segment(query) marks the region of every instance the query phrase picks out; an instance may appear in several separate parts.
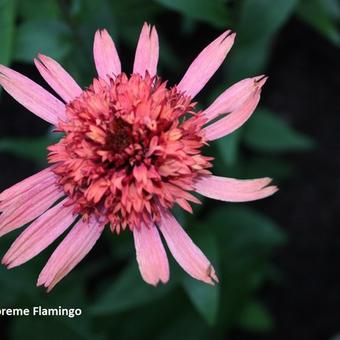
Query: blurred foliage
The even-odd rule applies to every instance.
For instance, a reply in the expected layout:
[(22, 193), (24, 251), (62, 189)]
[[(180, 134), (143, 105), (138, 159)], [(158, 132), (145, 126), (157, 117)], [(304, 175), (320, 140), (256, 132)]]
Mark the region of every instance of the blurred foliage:
[[(83, 316), (76, 318), (11, 318), (9, 334), (11, 339), (40, 339), (49, 334), (49, 339), (105, 339), (115, 337), (123, 339), (147, 338), (162, 339), (186, 338), (191, 339), (224, 338), (229, 331), (236, 327), (253, 332), (266, 332), (275, 327), (275, 322), (256, 294), (266, 281), (279, 281), (280, 276), (271, 263), (272, 250), (285, 242), (285, 235), (273, 221), (257, 211), (239, 205), (215, 204), (211, 210), (208, 205), (196, 208), (193, 216), (181, 213), (180, 219), (194, 240), (215, 264), (221, 283), (212, 288), (193, 280), (181, 271), (177, 265), (171, 265), (171, 283), (155, 288), (147, 286), (141, 279), (134, 259), (132, 239), (128, 233), (116, 237), (107, 232), (100, 242), (101, 251), (93, 255), (49, 294), (35, 288), (35, 279), (47, 256), (46, 252), (26, 265), (8, 272), (0, 266), (0, 302), (2, 307), (19, 306), (28, 307), (36, 305), (83, 307)], [(265, 72), (270, 57), (274, 39), (292, 16), (305, 22), (336, 46), (340, 44), (339, 32), (340, 8), (337, 0), (242, 0), (238, 1), (210, 0), (43, 0), (0, 0), (0, 63), (9, 65), (15, 63), (30, 63), (39, 52), (59, 60), (83, 86), (87, 86), (94, 73), (92, 58), (92, 43), (95, 30), (104, 27), (110, 31), (121, 53), (123, 65), (131, 64), (139, 31), (143, 22), (148, 21), (157, 25), (161, 47), (160, 74), (166, 79), (180, 79), (179, 70), (185, 70), (184, 60), (195, 56), (193, 50), (210, 42), (207, 36), (216, 36), (224, 29), (230, 28), (237, 32), (238, 38), (232, 53), (220, 72), (219, 82), (213, 86), (219, 90), (204, 94), (203, 101), (205, 105), (232, 82)], [(293, 174), (294, 166), (281, 156), (289, 152), (303, 152), (314, 146), (309, 138), (294, 130), (279, 112), (272, 112), (266, 108), (260, 108), (243, 128), (213, 144), (208, 152), (217, 158), (214, 163), (217, 174), (245, 178), (272, 176), (279, 182), (289, 178)], [(26, 135), (19, 139), (3, 135), (0, 140), (0, 151), (43, 163), (47, 147), (53, 140), (49, 131), (46, 136), (33, 139)], [(2, 255), (12, 236), (0, 239), (0, 247)], [(187, 46), (188, 41), (194, 45), (184, 51), (175, 49), (179, 46)]]

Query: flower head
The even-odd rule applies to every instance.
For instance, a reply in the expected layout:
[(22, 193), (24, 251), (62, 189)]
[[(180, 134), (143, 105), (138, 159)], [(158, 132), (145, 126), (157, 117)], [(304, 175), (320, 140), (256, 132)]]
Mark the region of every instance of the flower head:
[(41, 54), (35, 62), (40, 74), (61, 98), (60, 100), (24, 76), (4, 66), (0, 65), (0, 83), (6, 91), (29, 110), (55, 126), (55, 130), (63, 133), (59, 142), (48, 148), (49, 167), (0, 193), (0, 236), (31, 222), (6, 253), (2, 262), (10, 268), (20, 265), (38, 254), (73, 224), (72, 229), (56, 249), (39, 276), (38, 285), (44, 285), (50, 290), (81, 261), (94, 245), (106, 226), (118, 233), (127, 228), (133, 232), (138, 264), (143, 279), (154, 286), (160, 281), (164, 283), (169, 280), (169, 267), (166, 253), (160, 237), (161, 232), (171, 252), (179, 264), (194, 278), (212, 284), (218, 280), (212, 265), (171, 214), (171, 209), (175, 204), (192, 213), (191, 203), (201, 203), (193, 192), (215, 199), (234, 202), (255, 200), (269, 196), (277, 190), (275, 186), (268, 186), (271, 179), (239, 180), (211, 175), (212, 158), (204, 155), (202, 148), (211, 141), (229, 134), (239, 127), (249, 118), (259, 102), (261, 89), (266, 80), (263, 76), (243, 80), (227, 89), (205, 110), (199, 112), (193, 99), (220, 66), (233, 44), (235, 34), (228, 30), (205, 48), (193, 62), (177, 86), (170, 87), (157, 76), (158, 40), (156, 29), (144, 24), (137, 47), (133, 71), (130, 76), (122, 72), (119, 58), (114, 43), (106, 30), (97, 31), (94, 42), (94, 58), (98, 76), (87, 89), (82, 90), (68, 73), (54, 60)]

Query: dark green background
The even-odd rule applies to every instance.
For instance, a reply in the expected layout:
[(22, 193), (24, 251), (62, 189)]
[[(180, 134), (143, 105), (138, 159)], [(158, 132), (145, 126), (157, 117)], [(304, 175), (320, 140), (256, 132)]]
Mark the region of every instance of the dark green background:
[[(300, 160), (306, 159), (307, 164), (320, 147), (317, 133), (312, 137), (292, 125), (302, 126), (303, 118), (309, 125), (314, 115), (308, 117), (309, 97), (291, 94), (313, 88), (314, 84), (302, 75), (315, 72), (315, 67), (302, 72), (306, 54), (298, 55), (294, 69), (286, 71), (283, 66), (292, 39), (294, 46), (303, 45), (305, 36), (311, 45), (316, 44), (338, 58), (340, 6), (336, 0), (246, 0), (234, 1), (212, 0), (111, 0), (16, 0), (0, 0), (0, 63), (9, 65), (46, 86), (32, 67), (32, 60), (39, 53), (47, 54), (60, 62), (83, 87), (87, 86), (95, 74), (92, 52), (93, 34), (99, 28), (107, 28), (116, 42), (125, 73), (131, 72), (135, 46), (144, 20), (156, 25), (160, 39), (159, 75), (173, 84), (179, 80), (197, 53), (224, 30), (230, 28), (237, 32), (237, 41), (226, 61), (198, 98), (201, 107), (205, 106), (230, 84), (243, 78), (268, 73), (270, 77), (264, 89), (264, 100), (252, 118), (238, 131), (212, 144), (207, 152), (215, 157), (214, 172), (219, 175), (242, 178), (272, 176), (283, 192), (261, 202), (242, 204), (218, 203), (205, 199), (202, 206), (195, 206), (193, 215), (175, 211), (193, 239), (213, 262), (221, 281), (216, 287), (210, 287), (191, 279), (172, 260), (170, 283), (155, 289), (142, 282), (136, 265), (133, 241), (128, 231), (118, 237), (107, 230), (92, 251), (80, 265), (49, 294), (35, 286), (36, 278), (55, 245), (25, 265), (10, 271), (0, 267), (0, 308), (43, 306), (82, 307), (83, 315), (74, 319), (62, 318), (0, 317), (1, 338), (16, 339), (145, 339), (304, 339), (323, 338), (336, 334), (340, 329), (337, 323), (324, 323), (315, 331), (309, 318), (289, 324), (283, 320), (297, 309), (294, 297), (307, 294), (294, 278), (294, 273), (281, 265), (297, 260), (281, 250), (289, 247), (292, 237), (301, 241), (295, 249), (303, 249), (303, 238), (308, 245), (308, 230), (302, 233), (289, 232), (286, 215), (294, 214), (290, 209), (299, 203), (299, 193), (292, 190), (292, 183), (298, 183), (306, 170)], [(0, 101), (1, 112), (0, 141), (0, 184), (3, 189), (46, 165), (46, 148), (55, 138), (47, 125), (16, 104), (3, 92)], [(19, 232), (14, 232), (0, 240), (1, 255)], [(293, 120), (289, 108), (297, 104), (305, 114), (300, 120)], [(280, 290), (274, 290), (288, 282), (282, 310), (278, 304)], [(319, 212), (304, 206), (305, 216)], [(303, 272), (305, 264), (297, 264), (296, 271)], [(335, 82), (323, 84), (325, 88), (334, 86)], [(328, 194), (324, 199), (337, 204)], [(308, 194), (309, 186), (299, 188)], [(284, 79), (286, 85), (281, 87), (280, 79)], [(336, 144), (333, 155), (340, 149)]]

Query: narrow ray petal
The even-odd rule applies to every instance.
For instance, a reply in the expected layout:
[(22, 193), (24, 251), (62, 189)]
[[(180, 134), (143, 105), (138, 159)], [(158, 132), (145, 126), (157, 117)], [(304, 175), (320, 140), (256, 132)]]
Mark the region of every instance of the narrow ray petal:
[(7, 268), (13, 268), (26, 262), (38, 254), (46, 248), (66, 230), (74, 221), (75, 217), (72, 213), (73, 207), (72, 205), (65, 206), (65, 204), (68, 200), (66, 199), (47, 211), (22, 232), (12, 245), (3, 258), (1, 262), (9, 267)]
[(209, 261), (203, 253), (193, 242), (170, 212), (166, 211), (162, 208), (160, 208), (161, 214), (161, 219), (159, 223), (159, 228), (163, 235), (172, 254), (181, 267), (190, 275), (194, 278), (213, 285), (214, 281), (219, 282), (214, 269)]
[(75, 267), (88, 253), (93, 247), (100, 236), (104, 228), (104, 224), (99, 222), (94, 218), (87, 222), (80, 220), (72, 229), (52, 254), (39, 276), (37, 284), (38, 286), (43, 285), (50, 290)]
[(252, 95), (254, 94), (256, 90), (264, 84), (265, 80), (264, 76), (256, 76), (258, 77), (244, 79), (233, 85), (224, 91), (208, 108), (204, 110), (203, 114), (208, 120), (208, 122), (222, 114), (229, 113), (236, 110), (238, 108)]
[(15, 99), (33, 113), (51, 124), (57, 125), (58, 120), (66, 120), (65, 109), (65, 105), (59, 100), (40, 86), (28, 78), (13, 70), (2, 65), (0, 65), (0, 85)]
[(8, 200), (16, 197), (22, 194), (26, 191), (32, 187), (37, 183), (44, 181), (46, 179), (50, 178), (55, 177), (55, 174), (51, 171), (52, 167), (49, 167), (45, 169), (19, 182), (7, 189), (0, 193), (0, 201)]
[(71, 101), (82, 93), (82, 89), (64, 68), (57, 62), (51, 58), (40, 54), (38, 54), (39, 59), (34, 59), (35, 64), (37, 68), (41, 75), (54, 91), (59, 94), (62, 99), (67, 103)]
[[(49, 175), (44, 177), (40, 175), (40, 180), (33, 183), (25, 188), (23, 185), (23, 190), (18, 191), (14, 194), (8, 198), (0, 202), (0, 212), (8, 215), (20, 207), (24, 202), (31, 200), (32, 197), (40, 193), (41, 191), (48, 190), (53, 186), (55, 186), (56, 180), (57, 180), (55, 174), (51, 173), (46, 173)], [(0, 216), (0, 221), (1, 219), (3, 215)]]
[(269, 196), (273, 194), (278, 190), (276, 186), (267, 186), (271, 182), (271, 178), (264, 178), (249, 180), (241, 180), (230, 178), (216, 176), (210, 175), (212, 176), (205, 176), (200, 178), (195, 182), (194, 187), (195, 191), (207, 197), (219, 200), (231, 202), (243, 202), (261, 199)]
[(133, 73), (137, 73), (144, 76), (147, 70), (151, 77), (155, 76), (157, 72), (157, 68), (159, 53), (159, 48), (158, 35), (155, 27), (152, 27), (146, 23), (144, 23), (139, 39), (136, 51), (134, 64), (133, 69)]
[(235, 37), (235, 33), (231, 33), (231, 31), (226, 31), (206, 47), (196, 58), (192, 63), (177, 87), (181, 91), (192, 98), (194, 98), (201, 90), (218, 69), (226, 57), (234, 42)]
[(167, 256), (158, 231), (156, 226), (153, 225), (149, 227), (143, 225), (139, 228), (134, 228), (133, 232), (137, 259), (141, 275), (146, 282), (155, 286), (160, 282), (166, 283), (169, 279), (169, 266)]
[(4, 211), (0, 216), (0, 236), (1, 236), (11, 231), (16, 229), (33, 220), (44, 212), (55, 202), (64, 195), (63, 191), (53, 182), (46, 181), (40, 185), (37, 185), (26, 194), (19, 197), (7, 208)]
[(226, 116), (211, 124), (204, 128), (205, 138), (209, 141), (215, 140), (225, 136), (231, 133), (237, 129), (241, 126), (250, 118), (252, 114), (255, 110), (259, 102), (260, 98), (260, 88), (255, 93), (255, 94), (250, 96), (243, 105), (232, 112)]
[(121, 73), (121, 63), (114, 43), (110, 35), (104, 28), (103, 30), (98, 30), (95, 34), (93, 50), (95, 64), (97, 72), (100, 78), (105, 79), (113, 78)]

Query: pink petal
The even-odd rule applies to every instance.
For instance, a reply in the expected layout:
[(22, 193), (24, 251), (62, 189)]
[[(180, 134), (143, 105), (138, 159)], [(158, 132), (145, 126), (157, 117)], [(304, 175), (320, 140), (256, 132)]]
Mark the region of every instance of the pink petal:
[(152, 27), (146, 23), (144, 23), (139, 39), (136, 51), (134, 64), (133, 69), (133, 73), (137, 73), (144, 76), (147, 71), (151, 77), (155, 76), (157, 73), (157, 68), (159, 53), (159, 48), (158, 35), (155, 27)]
[(38, 286), (43, 285), (48, 288), (48, 292), (63, 278), (82, 260), (93, 247), (100, 236), (104, 228), (104, 224), (99, 222), (93, 218), (86, 222), (80, 220), (72, 229), (52, 254), (39, 276), (37, 284)]
[(64, 195), (63, 191), (52, 181), (46, 180), (47, 181), (35, 185), (35, 187), (29, 190), (24, 194), (13, 200), (11, 205), (4, 209), (3, 213), (0, 216), (0, 236), (1, 236), (11, 231), (16, 229), (33, 220), (47, 210), (53, 203)]
[(211, 43), (199, 54), (190, 66), (182, 79), (178, 85), (177, 88), (193, 99), (201, 90), (218, 69), (224, 60), (231, 48), (234, 42), (235, 34), (228, 30), (225, 32)]
[(202, 252), (192, 241), (181, 226), (171, 214), (171, 213), (160, 208), (161, 220), (159, 224), (159, 228), (163, 235), (172, 254), (181, 267), (190, 275), (194, 278), (213, 285), (214, 281), (219, 282), (214, 269), (209, 261)]
[(35, 64), (37, 68), (41, 75), (54, 91), (60, 95), (64, 100), (67, 103), (71, 101), (77, 97), (82, 93), (82, 89), (80, 87), (64, 68), (57, 62), (51, 58), (40, 54), (38, 56), (40, 60), (34, 59)]
[(13, 70), (2, 65), (0, 65), (0, 85), (15, 99), (29, 110), (41, 118), (50, 123), (56, 125), (58, 124), (58, 120), (66, 120), (65, 105), (59, 100), (40, 86), (28, 78)]
[[(16, 197), (22, 194), (33, 186), (37, 183), (41, 182), (49, 178), (55, 177), (54, 173), (51, 171), (52, 167), (49, 167), (17, 183), (16, 184), (0, 193), (0, 202), (2, 201), (11, 199)], [(1, 211), (1, 206), (0, 209)]]
[(112, 39), (107, 30), (103, 29), (104, 30), (98, 30), (95, 34), (93, 50), (95, 64), (97, 72), (100, 78), (105, 79), (113, 78), (121, 73), (121, 65), (119, 57), (114, 43)]
[(141, 275), (146, 282), (155, 286), (160, 282), (166, 283), (169, 279), (169, 266), (167, 256), (158, 232), (157, 227), (153, 225), (149, 227), (143, 225), (138, 229), (134, 228), (133, 232), (136, 251), (137, 259)]
[[(51, 185), (55, 187), (56, 179), (56, 175), (50, 171), (44, 171), (44, 174), (38, 173), (36, 177), (32, 176), (30, 177), (34, 178), (25, 185), (24, 186), (25, 181), (27, 181), (31, 178), (29, 178), (19, 183), (8, 189), (3, 192), (5, 194), (7, 190), (13, 190), (10, 196), (8, 194), (6, 199), (0, 199), (0, 212), (8, 213), (16, 209), (25, 202), (30, 200), (32, 196), (36, 195), (38, 193), (43, 190), (48, 189)], [(23, 185), (15, 191), (14, 190), (16, 186), (21, 184), (22, 182)]]
[(211, 141), (225, 136), (231, 133), (237, 129), (245, 123), (249, 119), (259, 103), (261, 90), (262, 89), (258, 88), (253, 95), (252, 95), (239, 107), (237, 109), (226, 116), (211, 124), (204, 128), (205, 136), (206, 140)]
[(240, 107), (252, 94), (259, 88), (259, 84), (263, 85), (264, 76), (259, 76), (257, 77), (244, 79), (233, 85), (226, 90), (203, 112), (205, 116), (209, 121), (213, 119), (222, 114), (228, 113), (233, 111)]
[(8, 266), (8, 268), (12, 268), (22, 264), (34, 257), (46, 248), (56, 239), (73, 223), (75, 216), (72, 214), (73, 206), (64, 206), (68, 199), (66, 199), (47, 211), (42, 215), (20, 234), (20, 235), (15, 241), (2, 259), (2, 263)]
[(241, 202), (257, 200), (270, 196), (278, 190), (276, 186), (266, 186), (271, 182), (271, 178), (264, 178), (249, 180), (241, 180), (210, 175), (212, 176), (205, 176), (200, 178), (195, 182), (194, 187), (195, 191), (207, 197), (219, 200), (231, 202)]

